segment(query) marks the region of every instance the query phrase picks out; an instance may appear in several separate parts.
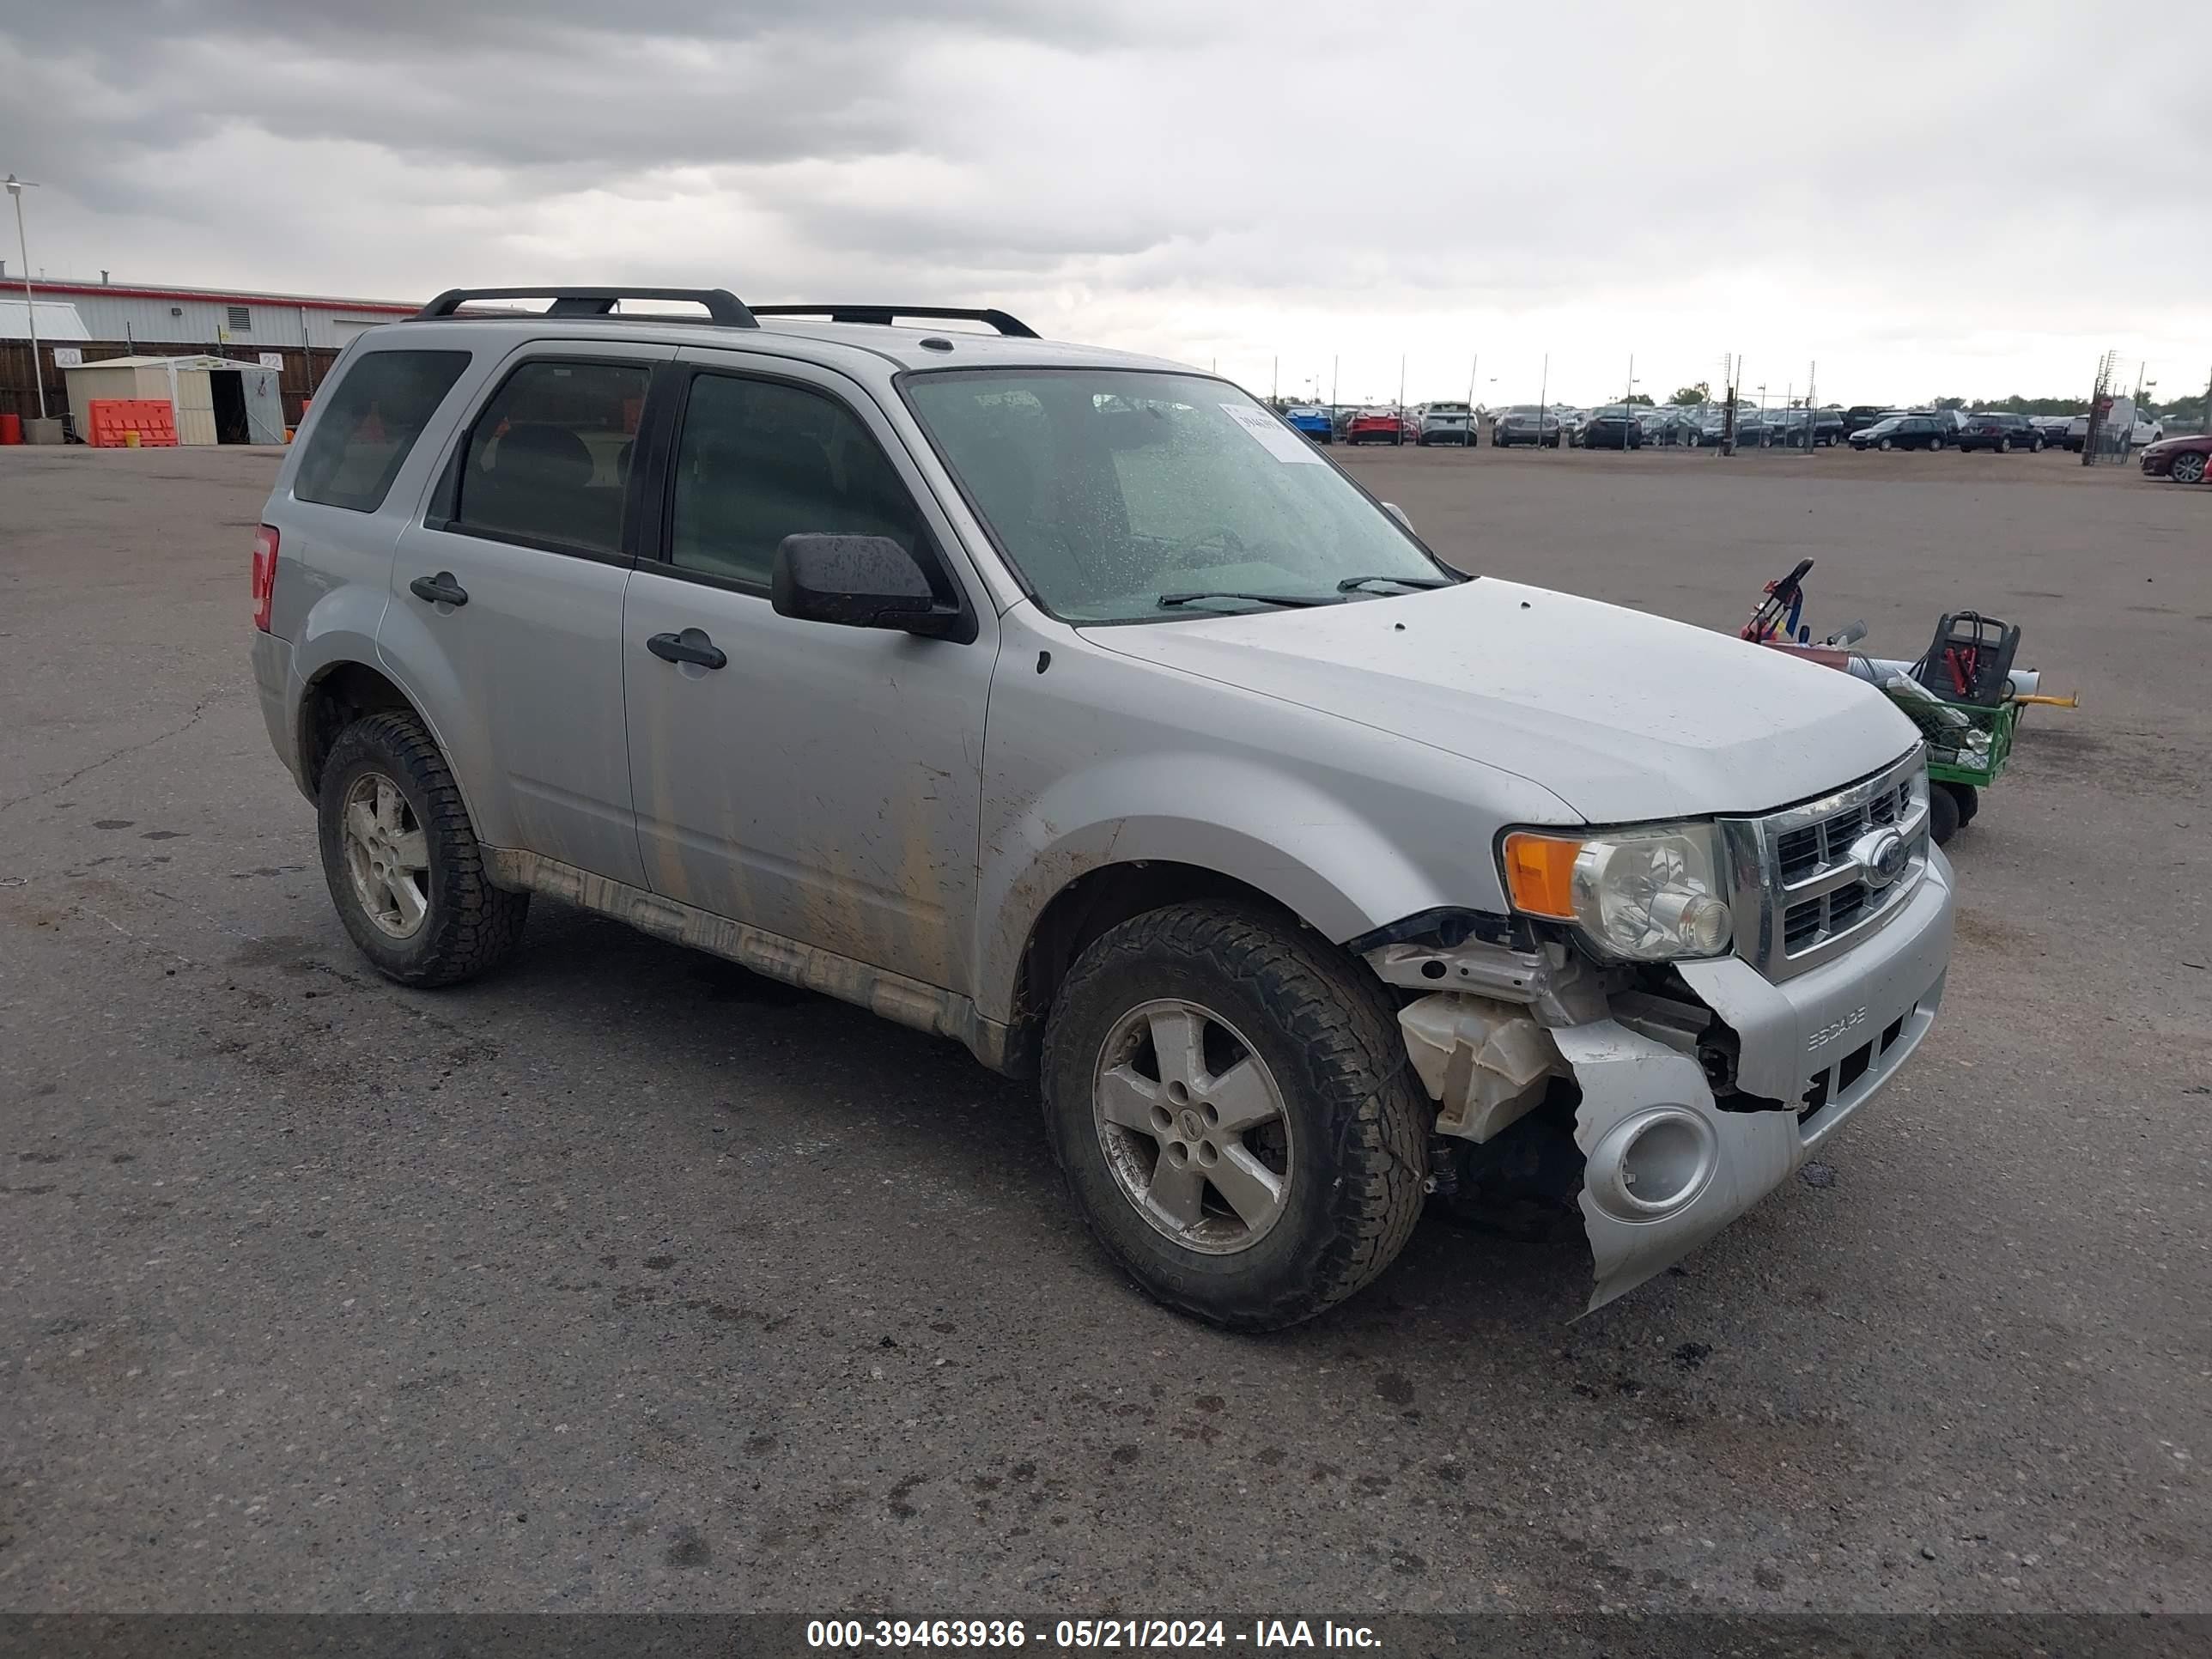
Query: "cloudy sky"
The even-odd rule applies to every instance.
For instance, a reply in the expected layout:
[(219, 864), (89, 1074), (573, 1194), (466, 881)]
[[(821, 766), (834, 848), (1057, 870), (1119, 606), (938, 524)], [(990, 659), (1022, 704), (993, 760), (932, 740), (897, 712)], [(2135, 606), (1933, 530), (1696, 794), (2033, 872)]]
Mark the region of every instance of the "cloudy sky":
[(1546, 368), (1553, 397), (1596, 402), (1636, 382), (1662, 398), (1737, 352), (1774, 399), (1817, 363), (1824, 402), (2075, 392), (2106, 347), (2148, 361), (2162, 396), (2201, 389), (2212, 368), (2212, 29), (2197, 9), (2011, 0), (2002, 7), (1856, 1), (1534, 5), (1115, 0), (104, 0), (95, 6), (0, 0), (0, 168), (41, 182), (30, 199), (33, 264), (60, 275), (414, 299), (449, 285), (550, 280), (724, 284), (752, 299), (885, 299), (1005, 305), (1048, 333), (1215, 364), (1255, 390), (1328, 388), (1334, 361), (1346, 400), (1395, 398), (1403, 354), (1408, 395), (1534, 400)]

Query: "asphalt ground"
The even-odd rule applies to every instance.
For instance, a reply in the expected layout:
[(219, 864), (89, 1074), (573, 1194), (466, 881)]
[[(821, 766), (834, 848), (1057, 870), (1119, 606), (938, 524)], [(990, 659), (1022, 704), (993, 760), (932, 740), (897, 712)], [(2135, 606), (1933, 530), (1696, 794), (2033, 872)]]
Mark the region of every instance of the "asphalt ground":
[[(1028, 1088), (992, 1078), (958, 1049), (541, 900), (519, 961), (484, 983), (425, 994), (380, 981), (349, 948), (323, 891), (309, 811), (270, 755), (246, 667), (248, 545), (275, 458), (257, 453), (0, 451), (0, 1609), (694, 1609), (1184, 1615), (1286, 1609), (2212, 1609), (2212, 977), (2204, 782), (2212, 758), (2212, 495), (2046, 457), (1361, 453), (1348, 464), (1459, 563), (1732, 629), (1765, 580), (1808, 554), (1815, 624), (1866, 617), (1876, 647), (1916, 654), (1943, 609), (1968, 604), (2025, 624), (2024, 659), (2084, 706), (2031, 717), (2013, 770), (1954, 847), (1964, 903), (1945, 1014), (1905, 1077), (1797, 1180), (1672, 1273), (1577, 1323), (1588, 1263), (1578, 1248), (1504, 1243), (1432, 1220), (1370, 1291), (1310, 1326), (1263, 1340), (1228, 1337), (1158, 1310), (1106, 1268), (1067, 1210)], [(1560, 639), (1559, 672), (1620, 672)]]

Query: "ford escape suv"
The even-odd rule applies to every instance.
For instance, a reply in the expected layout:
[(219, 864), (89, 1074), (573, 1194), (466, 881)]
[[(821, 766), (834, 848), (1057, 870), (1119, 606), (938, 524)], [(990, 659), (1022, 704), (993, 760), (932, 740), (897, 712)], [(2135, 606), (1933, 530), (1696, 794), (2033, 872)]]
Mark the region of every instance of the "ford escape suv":
[(442, 986), (489, 969), (518, 945), (532, 896), (546, 894), (961, 1042), (989, 1067), (1040, 1079), (1046, 1129), (1081, 1215), (1111, 1258), (1163, 1302), (1234, 1328), (1266, 1329), (1310, 1317), (1382, 1271), (1432, 1193), (1466, 1210), (1579, 1217), (1597, 1268), (1593, 1307), (1659, 1272), (1771, 1191), (1893, 1077), (1928, 1030), (1942, 994), (1954, 909), (1916, 729), (1872, 686), (1712, 632), (1448, 567), (1316, 447), (1231, 383), (1168, 362), (1043, 341), (1000, 312), (745, 305), (725, 290), (459, 290), (350, 345), (286, 456), (252, 550), (253, 667), (273, 745), (319, 813), (321, 859), (343, 925), (376, 968), (403, 984)]

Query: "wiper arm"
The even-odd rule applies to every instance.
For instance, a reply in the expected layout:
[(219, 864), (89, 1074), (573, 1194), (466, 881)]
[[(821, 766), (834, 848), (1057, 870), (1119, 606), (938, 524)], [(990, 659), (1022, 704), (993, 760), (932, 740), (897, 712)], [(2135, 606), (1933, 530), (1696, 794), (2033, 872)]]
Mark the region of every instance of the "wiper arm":
[(1288, 607), (1308, 607), (1341, 602), (1330, 598), (1305, 595), (1273, 594), (1245, 592), (1206, 590), (1161, 594), (1157, 602), (1158, 608), (1174, 608), (1207, 599), (1230, 599)]
[(1456, 585), (1452, 579), (1443, 577), (1405, 577), (1383, 575), (1347, 577), (1335, 585), (1339, 592), (1352, 592), (1371, 584), (1388, 583), (1410, 589), (1423, 590), (1439, 588), (1445, 586)]

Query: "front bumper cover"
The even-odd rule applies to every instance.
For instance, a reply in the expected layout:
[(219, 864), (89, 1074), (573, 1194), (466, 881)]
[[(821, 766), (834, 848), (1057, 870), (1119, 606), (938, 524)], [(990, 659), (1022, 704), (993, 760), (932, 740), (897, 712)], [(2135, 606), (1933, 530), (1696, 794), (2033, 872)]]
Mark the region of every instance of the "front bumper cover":
[[(1887, 1086), (1931, 1027), (1945, 988), (1955, 900), (1948, 860), (1932, 848), (1925, 875), (1900, 914), (1872, 939), (1820, 968), (1777, 984), (1735, 957), (1677, 964), (1684, 981), (1738, 1036), (1737, 1093), (1717, 1102), (1696, 1058), (1607, 1019), (1552, 1032), (1582, 1091), (1575, 1137), (1587, 1160), (1581, 1205), (1595, 1267), (1593, 1310), (1650, 1279), (1713, 1236), (1787, 1179), (1841, 1124)], [(1737, 1109), (1749, 1098), (1781, 1103), (1764, 1109)], [(1651, 1203), (1652, 1181), (1661, 1183), (1660, 1203)]]

